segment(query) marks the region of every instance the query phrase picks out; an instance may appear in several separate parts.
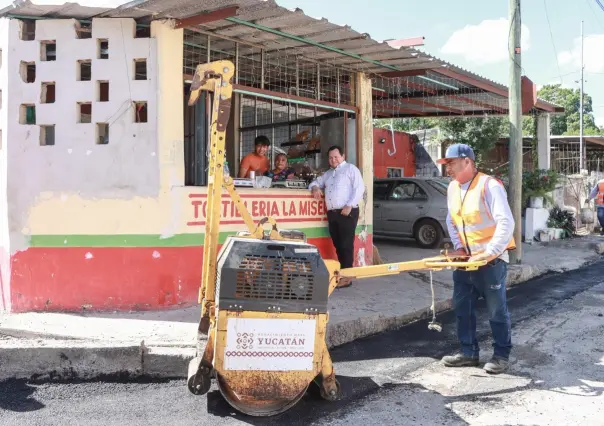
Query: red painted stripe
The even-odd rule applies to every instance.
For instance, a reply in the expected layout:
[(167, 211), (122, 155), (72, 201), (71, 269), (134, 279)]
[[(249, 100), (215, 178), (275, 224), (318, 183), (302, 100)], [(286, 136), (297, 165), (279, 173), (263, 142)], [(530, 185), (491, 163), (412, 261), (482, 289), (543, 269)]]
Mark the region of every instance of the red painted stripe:
[(0, 311), (10, 311), (10, 287), (9, 289), (10, 281), (10, 257), (8, 251), (2, 246), (0, 246)]
[[(13, 312), (42, 311), (123, 310), (148, 310), (177, 308), (196, 304), (201, 280), (203, 246), (194, 247), (122, 248), (87, 248), (77, 247), (55, 248), (33, 248), (15, 253), (11, 259), (11, 269), (10, 294)], [(329, 238), (308, 239), (309, 244), (317, 245), (324, 259), (335, 259), (335, 251)], [(355, 248), (365, 247), (366, 262), (371, 265), (372, 253), (372, 240), (370, 236), (364, 245), (357, 237)]]

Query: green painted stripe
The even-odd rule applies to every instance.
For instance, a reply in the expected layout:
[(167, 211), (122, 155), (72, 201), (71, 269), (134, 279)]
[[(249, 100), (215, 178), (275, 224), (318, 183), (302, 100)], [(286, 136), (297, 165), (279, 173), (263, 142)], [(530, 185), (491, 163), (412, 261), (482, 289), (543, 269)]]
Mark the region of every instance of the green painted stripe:
[[(105, 235), (34, 235), (30, 237), (29, 244), (30, 247), (52, 247), (56, 248), (61, 247), (179, 247), (198, 246), (203, 245), (205, 233), (195, 233), (193, 234), (178, 234), (168, 238), (163, 238), (159, 235), (137, 234)], [(307, 238), (324, 238), (329, 236), (327, 227), (322, 227), (318, 228), (299, 229), (306, 234)], [(222, 232), (219, 236), (219, 243), (222, 244), (228, 236), (236, 234), (235, 232)], [(358, 226), (356, 232), (358, 234), (362, 231), (362, 227)], [(372, 234), (372, 227), (368, 225), (368, 232)]]
[(160, 235), (150, 235), (144, 234), (140, 235), (132, 234), (110, 235), (33, 235), (30, 239), (30, 247), (177, 247), (202, 245), (204, 240), (204, 234), (195, 233), (197, 234), (179, 234), (169, 238), (161, 238)]

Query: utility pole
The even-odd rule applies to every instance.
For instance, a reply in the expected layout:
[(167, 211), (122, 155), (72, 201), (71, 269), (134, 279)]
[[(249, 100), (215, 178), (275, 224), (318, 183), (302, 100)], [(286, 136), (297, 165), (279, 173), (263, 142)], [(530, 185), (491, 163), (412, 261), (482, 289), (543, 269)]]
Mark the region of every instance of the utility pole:
[(583, 25), (583, 21), (581, 21), (581, 70), (580, 93), (580, 154), (580, 163), (579, 174), (584, 168), (585, 149), (584, 144), (584, 120), (583, 116), (584, 112), (584, 55), (584, 40)]
[(522, 197), (522, 177), (523, 155), (522, 123), (521, 80), (521, 0), (509, 0), (509, 20), (510, 26), (508, 48), (509, 48), (510, 62), (509, 76), (510, 80), (509, 89), (509, 115), (510, 127), (509, 148), (510, 170), (510, 189), (509, 196), (511, 209), (515, 223), (514, 237), (517, 249), (510, 251), (510, 264), (517, 264), (522, 262), (522, 207), (521, 203)]

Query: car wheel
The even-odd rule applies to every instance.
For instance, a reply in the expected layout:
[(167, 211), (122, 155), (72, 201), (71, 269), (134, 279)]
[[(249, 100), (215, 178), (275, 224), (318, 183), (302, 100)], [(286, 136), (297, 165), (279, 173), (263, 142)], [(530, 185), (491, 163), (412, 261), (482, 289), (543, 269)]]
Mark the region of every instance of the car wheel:
[(422, 248), (435, 248), (441, 245), (443, 241), (443, 231), (439, 223), (431, 219), (424, 219), (417, 223), (415, 228), (414, 237), (418, 245)]

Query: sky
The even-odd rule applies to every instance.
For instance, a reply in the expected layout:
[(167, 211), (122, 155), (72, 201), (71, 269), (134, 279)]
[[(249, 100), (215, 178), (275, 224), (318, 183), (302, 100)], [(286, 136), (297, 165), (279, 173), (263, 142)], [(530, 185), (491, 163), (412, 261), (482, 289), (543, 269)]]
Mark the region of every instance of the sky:
[[(276, 0), (280, 6), (291, 8), (297, 7), (313, 18), (323, 17), (336, 24), (350, 26), (360, 33), (369, 33), (374, 40), (398, 39), (425, 36), (425, 45), (420, 49), (432, 55), (507, 86), (509, 81), (509, 69), (507, 49), (509, 0), (370, 0)], [(598, 125), (604, 126), (604, 12), (595, 0), (522, 0), (522, 63), (523, 73), (533, 80), (539, 87), (546, 84), (562, 83), (564, 87), (580, 88), (580, 21), (584, 20), (584, 51), (585, 77), (584, 90), (593, 98), (594, 112)]]

